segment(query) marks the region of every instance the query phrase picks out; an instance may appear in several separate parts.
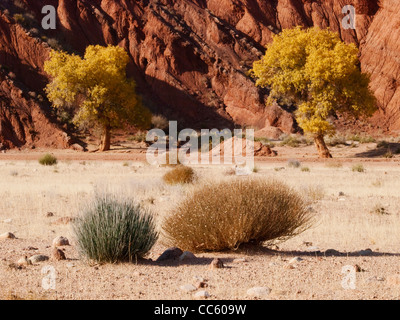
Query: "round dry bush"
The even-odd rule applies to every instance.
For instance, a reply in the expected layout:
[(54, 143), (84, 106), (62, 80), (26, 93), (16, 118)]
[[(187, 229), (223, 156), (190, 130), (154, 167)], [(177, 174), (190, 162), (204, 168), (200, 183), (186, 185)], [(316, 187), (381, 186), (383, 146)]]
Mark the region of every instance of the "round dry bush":
[(206, 185), (196, 190), (178, 206), (175, 212), (167, 217), (163, 224), (163, 234), (167, 243), (178, 247), (184, 250), (197, 251), (219, 251), (239, 248), (242, 244), (271, 245), (277, 242), (286, 240), (302, 232), (311, 226), (312, 216), (307, 209), (307, 204), (295, 190), (278, 181), (268, 181), (260, 179), (236, 179), (229, 181)]
[(165, 174), (163, 177), (164, 182), (171, 185), (182, 184), (192, 183), (195, 179), (196, 176), (194, 170), (191, 168), (183, 165), (179, 165)]

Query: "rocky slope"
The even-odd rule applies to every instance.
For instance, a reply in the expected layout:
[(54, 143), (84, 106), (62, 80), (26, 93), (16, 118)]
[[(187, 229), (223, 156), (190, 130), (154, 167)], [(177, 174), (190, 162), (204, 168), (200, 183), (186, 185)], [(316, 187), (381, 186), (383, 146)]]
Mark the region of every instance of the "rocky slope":
[[(372, 74), (372, 86), (378, 98), (380, 110), (372, 120), (384, 130), (400, 129), (400, 71), (400, 40), (400, 3), (395, 0), (384, 0), (379, 7), (378, 0), (328, 0), (324, 1), (308, 0), (178, 0), (142, 1), (114, 0), (50, 0), (19, 1), (4, 0), (0, 6), (0, 64), (6, 67), (27, 90), (43, 95), (43, 88), (48, 79), (43, 70), (43, 63), (47, 59), (50, 45), (82, 53), (88, 44), (111, 44), (123, 46), (129, 53), (131, 57), (128, 73), (135, 78), (139, 91), (150, 108), (193, 127), (215, 126), (220, 128), (236, 124), (256, 127), (271, 136), (297, 131), (296, 125), (291, 112), (277, 105), (264, 106), (265, 92), (255, 87), (253, 82), (246, 74), (253, 62), (262, 56), (264, 47), (279, 30), (299, 25), (328, 27), (339, 32), (344, 41), (353, 42), (360, 46), (362, 68)], [(0, 90), (1, 108), (0, 142), (10, 141), (2, 132), (16, 130), (15, 123), (5, 120), (6, 108), (20, 114), (17, 105), (31, 105), (30, 110), (46, 113), (49, 107), (45, 102), (38, 102), (28, 95), (25, 102), (18, 101), (1, 85)], [(33, 27), (42, 18), (41, 9), (45, 4), (53, 4), (57, 9), (57, 31), (49, 32)], [(357, 12), (357, 30), (347, 30), (341, 29), (342, 7), (353, 3)], [(44, 127), (35, 135), (41, 137), (43, 132), (63, 132), (55, 124), (51, 128)], [(15, 18), (15, 12), (29, 12), (24, 21)], [(30, 143), (30, 139), (25, 138), (9, 145)], [(62, 147), (65, 142), (61, 140), (56, 145)], [(29, 126), (33, 125), (33, 120), (28, 119)], [(6, 87), (14, 85), (8, 81)]]

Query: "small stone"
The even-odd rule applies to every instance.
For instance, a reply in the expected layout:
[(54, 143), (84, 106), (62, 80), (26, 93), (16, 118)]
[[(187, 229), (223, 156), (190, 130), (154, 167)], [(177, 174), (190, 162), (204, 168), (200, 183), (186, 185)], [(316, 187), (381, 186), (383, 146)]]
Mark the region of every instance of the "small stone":
[(368, 248), (368, 249), (358, 251), (360, 252), (358, 253), (362, 256), (368, 256), (373, 254), (373, 251), (372, 250)]
[(268, 297), (271, 292), (271, 289), (267, 287), (254, 287), (247, 290), (247, 295), (254, 298), (264, 298)]
[(68, 263), (66, 266), (69, 268), (74, 268), (75, 266), (75, 264), (71, 262), (72, 263)]
[(224, 265), (222, 260), (218, 258), (214, 258), (216, 259), (213, 259), (210, 265), (210, 269), (215, 269), (224, 268)]
[(0, 239), (16, 239), (15, 235), (13, 233), (7, 232), (5, 233), (4, 233), (0, 235)]
[(53, 247), (52, 255), (52, 259), (56, 261), (65, 260), (66, 260), (66, 258), (65, 253), (61, 250), (55, 247), (54, 249)]
[(54, 247), (61, 246), (69, 246), (69, 240), (66, 238), (62, 236), (58, 236), (60, 237), (55, 238), (52, 243)]
[(25, 268), (25, 266), (21, 265), (20, 265), (17, 263), (10, 263), (8, 266), (10, 269), (21, 270)]
[(27, 256), (20, 258), (17, 262), (17, 264), (21, 266), (22, 265), (32, 265), (32, 263), (27, 257)]
[(70, 223), (74, 222), (75, 218), (69, 217), (62, 217), (60, 218), (55, 221), (54, 220), (54, 224), (64, 224), (66, 225)]
[(12, 223), (13, 221), (13, 219), (7, 219), (3, 220), (3, 223)]
[(179, 258), (183, 253), (184, 252), (180, 249), (176, 247), (172, 247), (165, 250), (159, 257), (156, 261), (157, 262), (168, 260), (174, 260)]
[(354, 264), (354, 268), (356, 272), (364, 272), (365, 270), (360, 267), (360, 266), (356, 264), (355, 266)]
[(304, 241), (303, 244), (304, 245), (308, 247), (310, 247), (314, 244), (312, 242)]
[(285, 269), (295, 269), (295, 267), (291, 264), (287, 265), (286, 264)]
[(340, 197), (345, 196), (345, 193), (341, 191), (340, 193), (339, 191), (339, 195)]
[(206, 299), (210, 297), (210, 295), (207, 291), (203, 290), (201, 290), (194, 294), (194, 298), (197, 299)]
[(197, 258), (196, 257), (192, 252), (188, 251), (184, 251), (182, 254), (181, 256), (180, 254), (179, 261), (189, 260), (193, 260)]
[(45, 215), (45, 217), (53, 217), (54, 215), (54, 213), (52, 212), (47, 212)]
[(44, 255), (35, 255), (31, 257), (28, 259), (32, 262), (30, 263), (36, 263), (46, 261), (50, 260), (49, 259), (49, 257)]
[(30, 246), (27, 247), (22, 250), (30, 251), (34, 251), (38, 250), (38, 248)]
[(195, 284), (196, 288), (204, 288), (208, 287), (208, 286), (207, 282), (203, 281), (197, 281)]
[(300, 262), (304, 260), (305, 259), (303, 259), (299, 257), (296, 257), (292, 258), (289, 262), (289, 264), (292, 264)]
[(192, 292), (197, 290), (197, 289), (194, 285), (190, 284), (188, 284), (180, 286), (180, 290), (181, 290), (185, 292)]
[(249, 261), (245, 258), (237, 258), (233, 260), (233, 263), (244, 263)]
[(325, 251), (325, 255), (328, 256), (339, 256), (341, 255), (340, 252), (334, 249), (329, 249)]

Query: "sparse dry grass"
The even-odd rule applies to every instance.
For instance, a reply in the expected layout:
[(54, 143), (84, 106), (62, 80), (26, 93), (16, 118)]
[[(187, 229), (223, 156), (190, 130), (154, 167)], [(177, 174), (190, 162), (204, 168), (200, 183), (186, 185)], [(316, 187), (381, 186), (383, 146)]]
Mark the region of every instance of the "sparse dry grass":
[[(398, 272), (398, 256), (387, 255), (399, 253), (400, 233), (400, 167), (395, 163), (369, 163), (365, 165), (368, 169), (364, 174), (351, 173), (351, 164), (345, 162), (342, 169), (327, 167), (322, 163), (304, 163), (312, 170), (306, 174), (291, 170), (274, 171), (275, 167), (283, 167), (285, 163), (256, 163), (260, 170), (257, 176), (267, 179), (279, 179), (302, 193), (310, 186), (317, 186), (324, 190), (324, 197), (312, 204), (318, 222), (307, 231), (279, 245), (280, 250), (273, 255), (245, 255), (250, 262), (244, 266), (234, 265), (229, 261), (239, 254), (202, 254), (202, 263), (217, 256), (226, 260), (233, 268), (217, 272), (209, 271), (204, 264), (185, 266), (161, 267), (156, 265), (126, 264), (100, 266), (98, 271), (78, 260), (52, 263), (58, 271), (57, 292), (45, 292), (40, 288), (42, 264), (19, 270), (9, 270), (0, 263), (0, 299), (6, 298), (11, 291), (18, 298), (30, 298), (30, 290), (35, 297), (44, 297), (51, 299), (190, 299), (191, 295), (178, 291), (180, 285), (190, 282), (194, 275), (201, 275), (209, 279), (212, 287), (208, 289), (215, 299), (246, 299), (245, 293), (248, 288), (262, 283), (286, 294), (278, 295), (276, 299), (369, 299), (374, 296), (380, 299), (399, 299), (398, 287), (387, 287), (385, 282), (367, 283), (368, 278), (375, 276), (385, 277)], [(138, 201), (142, 201), (156, 212), (161, 221), (188, 192), (210, 181), (218, 182), (232, 179), (224, 174), (226, 166), (194, 167), (200, 179), (196, 184), (170, 186), (162, 183), (162, 177), (166, 170), (134, 162), (128, 167), (121, 166), (121, 161), (87, 161), (82, 165), (77, 161), (59, 161), (56, 173), (40, 165), (34, 156), (32, 161), (0, 161), (0, 233), (11, 231), (19, 238), (15, 242), (0, 243), (0, 258), (12, 263), (28, 252), (23, 249), (29, 246), (38, 247), (41, 254), (47, 254), (52, 240), (57, 235), (67, 236), (72, 244), (66, 251), (67, 258), (79, 259), (76, 249), (76, 244), (70, 225), (54, 223), (61, 217), (75, 216), (81, 204), (91, 198), (97, 189), (125, 196), (134, 196)], [(285, 270), (287, 253), (293, 250), (301, 250), (303, 241), (310, 241), (322, 251), (331, 248), (345, 253), (368, 248), (385, 256), (356, 258), (351, 255), (320, 260), (314, 257), (305, 257), (306, 261), (294, 270)], [(346, 291), (341, 288), (341, 269), (343, 265), (356, 263), (368, 271), (357, 276), (357, 291)], [(155, 260), (165, 247), (158, 243), (149, 255)], [(370, 214), (378, 202), (390, 214)], [(55, 212), (53, 218), (44, 217), (47, 211)], [(346, 197), (338, 198), (338, 192), (343, 192)], [(19, 172), (16, 176), (11, 176), (10, 171)], [(110, 290), (112, 282), (118, 290)], [(5, 219), (12, 219), (12, 223), (4, 223)], [(71, 262), (77, 266), (72, 268), (67, 266)], [(142, 276), (134, 276), (134, 272), (141, 272)]]

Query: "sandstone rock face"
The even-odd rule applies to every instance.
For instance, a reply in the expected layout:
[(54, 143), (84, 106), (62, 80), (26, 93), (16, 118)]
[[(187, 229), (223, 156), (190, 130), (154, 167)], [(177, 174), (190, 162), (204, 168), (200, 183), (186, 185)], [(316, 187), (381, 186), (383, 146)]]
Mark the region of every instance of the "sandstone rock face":
[[(236, 124), (251, 126), (260, 129), (266, 128), (272, 134), (297, 132), (297, 127), (291, 112), (277, 105), (265, 106), (264, 102), (267, 92), (256, 87), (246, 73), (265, 51), (264, 47), (271, 41), (273, 34), (296, 25), (328, 27), (339, 32), (343, 40), (359, 44), (361, 51), (361, 62), (363, 70), (371, 73), (373, 89), (377, 96), (380, 109), (373, 121), (391, 130), (400, 128), (399, 87), (400, 76), (399, 25), (399, 2), (395, 0), (376, 0), (328, 0), (324, 1), (296, 0), (265, 1), (261, 0), (180, 0), (176, 1), (162, 0), (115, 1), (111, 0), (53, 0), (45, 2), (57, 8), (57, 31), (44, 33), (49, 37), (56, 37), (81, 54), (88, 44), (113, 44), (125, 48), (132, 59), (127, 71), (136, 81), (138, 91), (142, 94), (147, 105), (156, 113), (163, 113), (170, 119), (195, 128), (204, 127), (222, 128)], [(49, 48), (42, 38), (29, 35), (11, 16), (5, 14), (6, 4), (0, 6), (0, 64), (7, 66), (26, 87), (22, 91), (42, 92), (44, 86), (49, 80), (43, 69), (43, 63), (48, 58)], [(3, 77), (0, 88), (0, 118), (2, 122), (1, 141), (10, 147), (23, 145), (36, 140), (29, 133), (32, 123), (38, 123), (48, 104), (20, 98), (4, 87), (14, 86)], [(57, 147), (64, 147), (64, 141), (58, 137), (61, 132), (47, 120), (48, 125), (34, 130), (43, 142), (42, 135), (46, 132), (46, 141)], [(356, 30), (345, 30), (340, 26), (343, 18), (342, 7), (351, 4), (357, 8)], [(41, 2), (24, 0), (26, 10), (31, 11), (39, 22), (42, 17)], [(38, 119), (23, 120), (20, 111), (14, 116), (16, 110), (27, 107)]]

